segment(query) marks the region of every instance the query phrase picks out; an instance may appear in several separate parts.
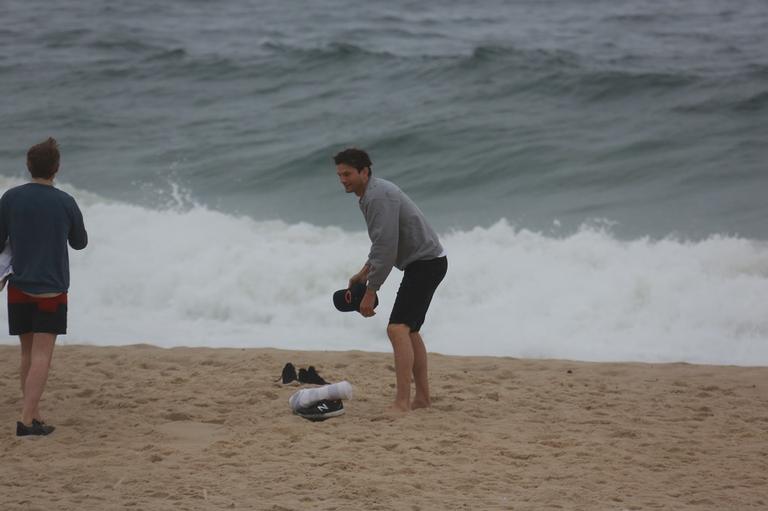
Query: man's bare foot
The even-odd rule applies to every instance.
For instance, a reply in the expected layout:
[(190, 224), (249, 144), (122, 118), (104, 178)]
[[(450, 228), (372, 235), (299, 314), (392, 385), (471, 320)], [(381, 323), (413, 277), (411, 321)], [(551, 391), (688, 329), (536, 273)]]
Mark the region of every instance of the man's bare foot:
[(414, 399), (414, 400), (411, 404), (411, 410), (413, 410), (423, 408), (428, 408), (431, 406), (431, 402), (428, 400), (418, 399)]
[(410, 411), (410, 407), (408, 403), (402, 404), (404, 403), (394, 402), (388, 409), (389, 412), (401, 414), (402, 413), (406, 413)]

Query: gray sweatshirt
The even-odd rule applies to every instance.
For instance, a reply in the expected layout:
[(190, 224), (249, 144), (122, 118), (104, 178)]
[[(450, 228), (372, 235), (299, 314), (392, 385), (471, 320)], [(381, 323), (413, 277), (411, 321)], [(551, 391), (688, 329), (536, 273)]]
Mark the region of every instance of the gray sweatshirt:
[(364, 215), (372, 244), (367, 263), (369, 270), (367, 288), (377, 291), (387, 278), (393, 266), (401, 270), (414, 261), (434, 259), (443, 255), (444, 251), (435, 232), (427, 222), (425, 217), (412, 200), (394, 184), (382, 179), (371, 177), (364, 194), (359, 200), (360, 208)]

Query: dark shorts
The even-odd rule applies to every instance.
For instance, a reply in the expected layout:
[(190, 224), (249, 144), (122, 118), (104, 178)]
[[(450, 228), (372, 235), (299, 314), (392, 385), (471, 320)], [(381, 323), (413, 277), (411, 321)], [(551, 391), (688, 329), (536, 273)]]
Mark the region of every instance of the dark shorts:
[(30, 333), (66, 334), (67, 324), (67, 294), (63, 293), (51, 298), (40, 298), (27, 295), (18, 289), (8, 285), (8, 311), (9, 331), (10, 335), (20, 335)]
[(447, 269), (447, 256), (434, 259), (413, 262), (406, 267), (389, 320), (389, 324), (407, 324), (412, 332), (418, 332), (423, 324), (434, 293), (436, 289), (446, 275)]

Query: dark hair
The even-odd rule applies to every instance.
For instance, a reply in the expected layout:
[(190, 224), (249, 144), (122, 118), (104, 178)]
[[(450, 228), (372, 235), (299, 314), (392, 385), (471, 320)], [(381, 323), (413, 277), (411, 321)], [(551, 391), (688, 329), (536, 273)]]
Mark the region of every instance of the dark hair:
[(372, 168), (372, 163), (367, 153), (361, 149), (353, 148), (348, 148), (334, 155), (334, 161), (336, 165), (343, 164), (350, 166), (361, 172), (364, 168), (369, 168), (369, 173), (372, 173), (371, 166)]
[(35, 178), (50, 179), (57, 172), (60, 160), (60, 155), (57, 141), (53, 138), (49, 137), (46, 141), (35, 145), (30, 148), (27, 153), (27, 167), (31, 174)]

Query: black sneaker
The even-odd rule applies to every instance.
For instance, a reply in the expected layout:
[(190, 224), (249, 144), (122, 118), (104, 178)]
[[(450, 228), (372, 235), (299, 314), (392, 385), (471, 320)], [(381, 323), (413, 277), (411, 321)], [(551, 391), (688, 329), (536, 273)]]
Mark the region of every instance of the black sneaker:
[(342, 401), (340, 400), (321, 400), (309, 406), (295, 410), (293, 413), (311, 421), (323, 421), (329, 418), (339, 416), (345, 413)]
[(316, 371), (315, 366), (309, 366), (309, 369), (300, 369), (298, 375), (298, 380), (302, 383), (307, 383), (321, 385), (326, 385), (329, 383), (321, 377)]
[(282, 371), (281, 378), (283, 385), (291, 382), (297, 380), (297, 376), (295, 368), (293, 364), (289, 362), (290, 363), (286, 363)]
[(49, 434), (56, 430), (54, 426), (47, 425), (42, 422), (33, 419), (31, 426), (27, 426), (18, 420), (17, 425), (16, 436), (44, 436)]

